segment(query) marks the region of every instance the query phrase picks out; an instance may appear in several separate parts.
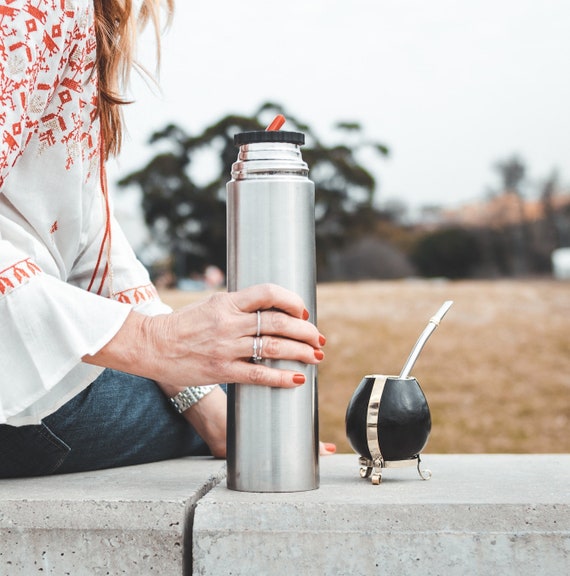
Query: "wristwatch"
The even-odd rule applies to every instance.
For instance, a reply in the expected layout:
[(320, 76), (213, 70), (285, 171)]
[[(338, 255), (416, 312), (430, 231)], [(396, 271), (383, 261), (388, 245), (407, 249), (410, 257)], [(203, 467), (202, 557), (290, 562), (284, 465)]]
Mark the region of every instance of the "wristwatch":
[(180, 392), (175, 396), (169, 399), (170, 401), (178, 412), (181, 414), (191, 407), (208, 394), (214, 390), (217, 385), (208, 385), (202, 386), (188, 387)]

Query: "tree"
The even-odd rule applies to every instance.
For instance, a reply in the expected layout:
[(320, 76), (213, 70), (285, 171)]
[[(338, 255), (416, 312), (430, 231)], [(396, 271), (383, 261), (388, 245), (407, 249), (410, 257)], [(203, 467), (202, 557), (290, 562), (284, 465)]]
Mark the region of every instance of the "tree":
[(526, 167), (523, 161), (518, 156), (514, 155), (506, 160), (495, 162), (495, 170), (499, 173), (501, 180), (501, 189), (505, 192), (513, 191), (520, 196), (522, 195), (521, 189), (526, 177)]
[(514, 258), (514, 272), (517, 274), (528, 274), (530, 267), (530, 261), (532, 258), (531, 248), (532, 242), (530, 231), (525, 212), (525, 201), (522, 189), (526, 178), (526, 167), (523, 161), (515, 155), (504, 161), (497, 162), (494, 167), (498, 173), (501, 180), (501, 189), (503, 194), (515, 194), (517, 200), (519, 215), (519, 220), (518, 225), (513, 226)]
[(550, 237), (550, 251), (562, 246), (562, 238), (561, 227), (559, 224), (556, 211), (553, 205), (553, 198), (558, 185), (559, 178), (557, 170), (553, 170), (550, 175), (543, 183), (541, 187), (541, 202), (543, 207), (544, 215), (547, 225), (548, 234)]
[(428, 234), (418, 241), (411, 254), (412, 261), (423, 276), (432, 277), (445, 277), (456, 279), (469, 277), (480, 262), (481, 258), (479, 245), (475, 235), (463, 228), (453, 227), (444, 229)]
[[(379, 155), (388, 155), (388, 148), (383, 144), (366, 140), (358, 123), (339, 122), (336, 127), (343, 138), (351, 140), (351, 145), (340, 144), (330, 147), (325, 145), (308, 125), (289, 114), (278, 104), (266, 103), (259, 108), (252, 117), (230, 114), (193, 137), (177, 126), (170, 125), (152, 135), (149, 143), (167, 150), (159, 153), (142, 169), (128, 175), (119, 182), (120, 186), (137, 185), (142, 189), (144, 217), (156, 240), (175, 256), (177, 274), (182, 275), (201, 270), (209, 263), (226, 270), (226, 256), (225, 192), (232, 165), (238, 154), (233, 142), (234, 134), (245, 131), (262, 130), (276, 113), (282, 113), (287, 119), (286, 130), (305, 132), (306, 142), (302, 152), (316, 186), (316, 219), (317, 257), (319, 264), (325, 266), (329, 252), (373, 229), (377, 214), (373, 203), (376, 184), (372, 175), (358, 160), (359, 151), (370, 148)], [(200, 183), (193, 171), (197, 156), (205, 151), (213, 151), (217, 166), (213, 177), (205, 183)]]

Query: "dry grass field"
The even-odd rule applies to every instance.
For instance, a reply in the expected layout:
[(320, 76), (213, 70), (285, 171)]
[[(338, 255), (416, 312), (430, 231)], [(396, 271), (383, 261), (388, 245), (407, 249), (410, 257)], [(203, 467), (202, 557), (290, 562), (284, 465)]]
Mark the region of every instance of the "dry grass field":
[[(445, 281), (409, 280), (319, 285), (318, 291), (318, 322), (321, 332), (327, 336), (326, 358), (319, 368), (320, 437), (337, 443), (340, 452), (351, 452), (344, 430), (345, 409), (352, 394), (363, 375), (374, 373), (398, 374), (415, 342), (429, 320), (446, 299), (455, 303), (426, 345), (412, 372), (421, 384), (430, 406), (432, 418), (432, 432), (425, 452), (440, 453), (533, 453), (570, 452), (570, 283), (546, 280), (449, 282)], [(162, 293), (163, 298), (175, 308), (208, 296), (204, 293), (185, 293), (169, 291)]]

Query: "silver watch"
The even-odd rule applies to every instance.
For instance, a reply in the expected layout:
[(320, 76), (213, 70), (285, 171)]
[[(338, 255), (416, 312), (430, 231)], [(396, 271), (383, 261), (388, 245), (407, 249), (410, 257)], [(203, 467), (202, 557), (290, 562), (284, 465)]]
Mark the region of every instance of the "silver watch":
[(188, 387), (170, 399), (170, 401), (179, 413), (183, 413), (216, 388), (217, 385), (208, 385), (204, 386)]

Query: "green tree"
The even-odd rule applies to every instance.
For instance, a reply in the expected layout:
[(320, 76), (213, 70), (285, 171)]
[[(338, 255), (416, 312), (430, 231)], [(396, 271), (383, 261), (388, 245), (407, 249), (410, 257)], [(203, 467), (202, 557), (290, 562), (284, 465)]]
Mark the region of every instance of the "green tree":
[(469, 277), (481, 259), (480, 248), (476, 237), (470, 232), (462, 228), (454, 227), (439, 230), (429, 234), (420, 239), (412, 251), (411, 258), (421, 275), (429, 277), (445, 277), (456, 279)]
[[(259, 108), (252, 117), (230, 114), (195, 136), (188, 134), (178, 126), (170, 125), (152, 135), (149, 144), (160, 147), (161, 151), (143, 168), (128, 175), (119, 182), (119, 186), (138, 185), (142, 190), (144, 218), (157, 242), (174, 254), (178, 274), (185, 275), (194, 271), (201, 271), (207, 263), (226, 269), (226, 239), (225, 206), (226, 183), (237, 154), (233, 141), (234, 134), (245, 131), (262, 130), (276, 113), (282, 113), (287, 119), (286, 130), (303, 132), (307, 138), (302, 154), (310, 168), (310, 176), (316, 187), (316, 215), (317, 258), (321, 266), (326, 266), (327, 254), (372, 230), (378, 216), (373, 203), (376, 186), (374, 177), (357, 159), (363, 149), (371, 149), (380, 156), (388, 155), (388, 148), (383, 144), (366, 140), (359, 124), (343, 122), (336, 126), (341, 138), (349, 142), (332, 146), (325, 145), (308, 125), (289, 114), (279, 104), (267, 103)], [(214, 176), (201, 184), (193, 173), (194, 164), (205, 150), (211, 152), (217, 163)]]

